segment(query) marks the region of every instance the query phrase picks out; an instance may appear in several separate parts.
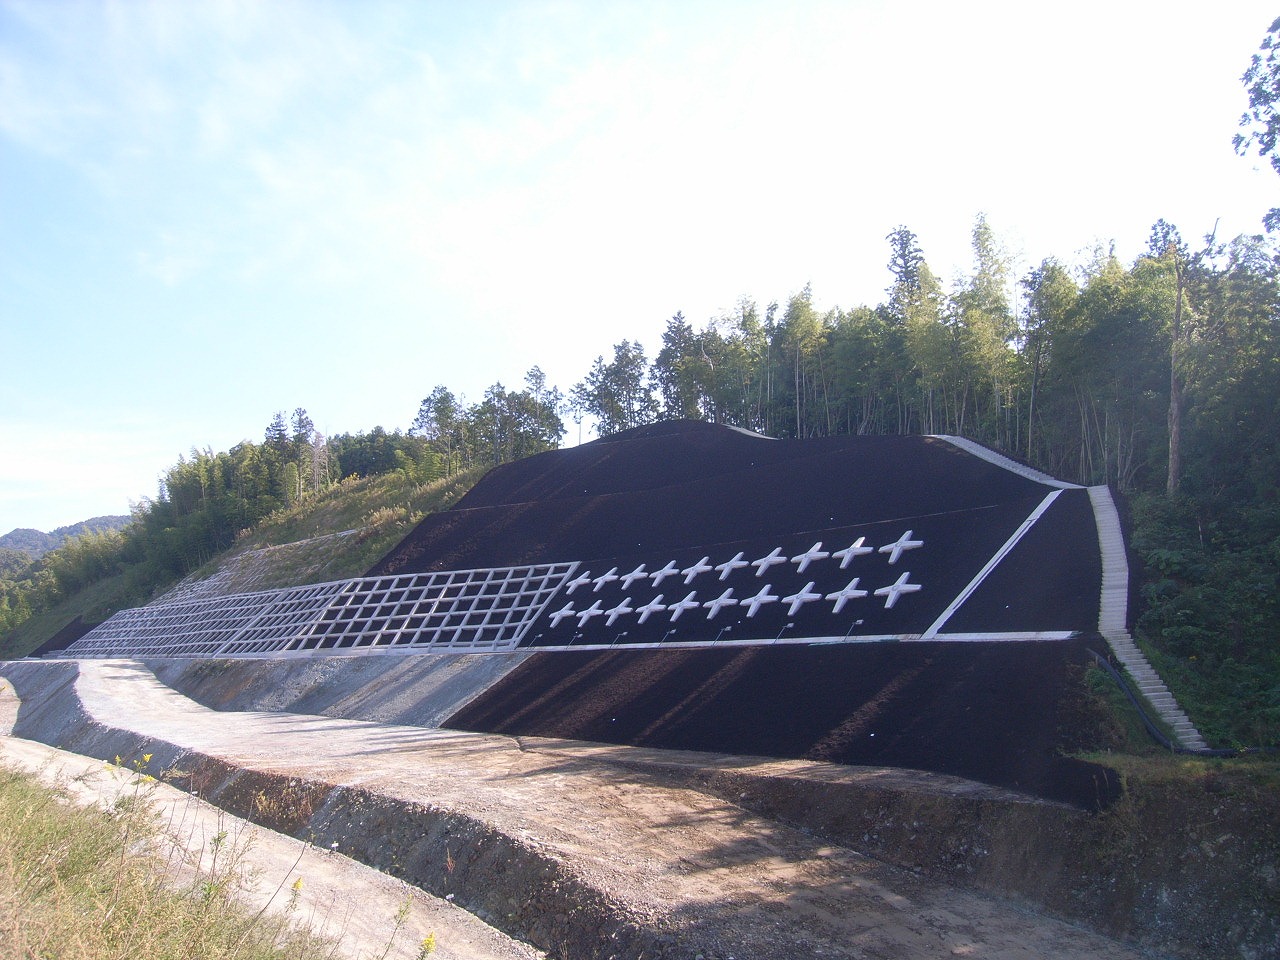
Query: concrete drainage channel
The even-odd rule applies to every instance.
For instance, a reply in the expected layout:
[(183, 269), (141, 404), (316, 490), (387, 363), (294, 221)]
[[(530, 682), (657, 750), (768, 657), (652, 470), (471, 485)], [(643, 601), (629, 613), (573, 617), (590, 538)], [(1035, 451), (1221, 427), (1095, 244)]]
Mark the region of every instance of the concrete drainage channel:
[[(366, 790), (240, 766), (172, 743), (102, 724), (88, 715), (75, 691), (76, 664), (12, 666), (7, 673), (24, 704), (13, 723), (13, 735), (50, 743), (72, 753), (107, 761), (119, 757), (127, 769), (149, 754), (146, 770), (168, 784), (247, 821), (349, 857), (457, 905), (507, 935), (539, 946), (553, 957), (650, 957), (685, 956), (626, 918), (625, 911), (576, 881), (553, 859), (463, 813), (388, 798)], [(582, 942), (600, 941), (598, 950)]]
[(27, 662), (0, 664), (22, 701), (13, 734), (100, 759), (152, 757), (148, 770), (240, 817), (365, 863), (463, 907), (496, 929), (562, 960), (774, 957), (784, 943), (792, 955), (929, 957), (967, 952), (1006, 957), (1131, 958), (1139, 955), (1120, 942), (1025, 909), (1032, 904), (1172, 956), (1235, 956), (1236, 950), (1197, 941), (1232, 907), (1230, 881), (1202, 864), (1189, 873), (1180, 859), (1165, 876), (1136, 880), (1132, 863), (1110, 872), (1097, 855), (1111, 828), (1108, 819), (952, 778), (898, 771), (498, 737), (297, 714), (210, 711), (165, 687), (136, 662)]

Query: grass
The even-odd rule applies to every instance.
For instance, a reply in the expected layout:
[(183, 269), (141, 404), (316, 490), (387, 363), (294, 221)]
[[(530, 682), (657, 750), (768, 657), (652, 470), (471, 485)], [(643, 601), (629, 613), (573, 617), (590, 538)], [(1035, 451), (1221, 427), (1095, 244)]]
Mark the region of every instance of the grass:
[[(446, 479), (420, 484), (396, 472), (365, 478), (349, 478), (285, 510), (277, 511), (240, 536), (233, 548), (215, 557), (193, 574), (194, 579), (206, 579), (222, 572), (228, 577), (225, 592), (263, 590), (359, 577), (384, 556), (426, 516), (453, 506), (480, 478), (486, 469), (476, 468)], [(119, 610), (144, 604), (174, 585), (172, 581), (158, 584), (141, 580), (137, 571), (128, 571), (93, 584), (29, 619), (0, 640), (0, 660), (25, 657), (77, 617), (90, 624), (100, 623)], [(353, 531), (350, 535), (309, 542), (345, 531)]]
[(246, 881), (234, 850), (218, 851), (212, 865), (182, 879), (166, 860), (167, 843), (146, 799), (147, 777), (139, 773), (109, 806), (74, 806), (63, 791), (45, 786), (27, 774), (0, 767), (0, 935), (0, 958), (79, 960), (109, 960), (144, 957), (154, 960), (186, 960), (197, 957), (213, 960), (319, 960), (333, 957), (333, 944), (291, 924), (289, 915), (248, 911), (235, 897)]
[(250, 549), (288, 543), (349, 529), (387, 526), (449, 508), (482, 476), (487, 468), (475, 468), (450, 478), (417, 484), (398, 471), (362, 479), (351, 477), (285, 510), (276, 511), (240, 537), (241, 542)]
[(1150, 736), (1133, 706), (1104, 671), (1092, 665), (1086, 672), (1084, 680), (1091, 692), (1106, 708), (1115, 722), (1116, 737), (1110, 749), (1079, 752), (1075, 756), (1105, 765), (1117, 771), (1125, 783), (1132, 786), (1177, 786), (1198, 791), (1208, 786), (1216, 790), (1232, 784), (1236, 788), (1258, 788), (1280, 797), (1280, 756), (1262, 754), (1220, 758), (1176, 754), (1161, 746)]
[(1273, 797), (1280, 797), (1280, 760), (1273, 756), (1259, 755), (1225, 758), (1178, 755), (1166, 751), (1156, 754), (1136, 755), (1129, 753), (1090, 755), (1090, 759), (1106, 764), (1119, 772), (1128, 784), (1179, 785), (1211, 788), (1220, 795), (1243, 791), (1260, 791)]
[[(424, 484), (416, 483), (397, 472), (366, 478), (350, 478), (287, 509), (274, 512), (250, 530), (243, 532), (232, 550), (205, 565), (195, 577), (209, 576), (254, 551), (271, 551), (251, 589), (269, 589), (358, 577), (384, 556), (426, 516), (452, 507), (486, 471), (480, 467), (453, 477)], [(331, 537), (311, 549), (306, 544), (318, 537)], [(350, 530), (349, 536), (331, 536)]]
[(1132, 705), (1107, 672), (1095, 665), (1091, 665), (1084, 671), (1082, 679), (1091, 701), (1104, 711), (1110, 722), (1104, 735), (1098, 736), (1097, 741), (1112, 750), (1141, 755), (1158, 752), (1162, 749), (1149, 735)]

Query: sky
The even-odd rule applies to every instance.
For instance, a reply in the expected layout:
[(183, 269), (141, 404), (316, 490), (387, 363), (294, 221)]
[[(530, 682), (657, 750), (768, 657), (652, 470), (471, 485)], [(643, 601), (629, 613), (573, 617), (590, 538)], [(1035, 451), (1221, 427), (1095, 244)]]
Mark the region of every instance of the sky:
[(819, 310), (882, 303), (889, 282), (887, 233), (902, 224), (915, 231), (932, 270), (950, 282), (972, 267), (970, 232), (982, 212), (1021, 274), (1047, 257), (1082, 263), (1099, 244), (1132, 261), (1161, 217), (1192, 238), (1256, 233), (1280, 186), (1264, 159), (1236, 156), (1231, 142), (1246, 101), (1240, 77), (1278, 11), (1261, 1), (1085, 0), (1069, 4), (887, 0), (436, 2), (0, 0), (0, 528), (54, 529), (156, 497), (159, 475), (189, 451), (260, 440), (274, 413), (304, 407), (324, 434), (409, 428), (421, 400), (439, 383), (472, 403), (494, 382), (516, 390), (535, 364), (565, 393), (619, 340), (639, 340), (652, 358), (667, 320), (678, 311), (699, 328), (746, 297), (764, 306), (811, 286)]

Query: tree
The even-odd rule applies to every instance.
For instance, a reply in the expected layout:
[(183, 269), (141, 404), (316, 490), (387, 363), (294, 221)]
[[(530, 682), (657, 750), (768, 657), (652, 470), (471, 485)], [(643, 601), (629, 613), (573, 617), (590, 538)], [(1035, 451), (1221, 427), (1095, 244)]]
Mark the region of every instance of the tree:
[[(895, 327), (901, 332), (903, 354), (907, 361), (897, 367), (898, 419), (896, 433), (907, 433), (912, 423), (911, 403), (918, 405), (918, 427), (930, 434), (943, 430), (952, 431), (951, 418), (947, 412), (955, 403), (947, 399), (949, 394), (954, 394), (953, 358), (955, 354), (952, 331), (944, 321), (945, 300), (941, 284), (925, 262), (919, 265), (916, 291), (901, 302), (902, 313)], [(940, 424), (937, 406), (943, 407)]]
[(442, 385), (437, 385), (429, 396), (422, 400), (416, 416), (409, 430), (409, 435), (425, 438), (442, 461), (445, 475), (452, 476), (460, 470), (465, 459), (464, 425), (462, 411), (452, 392)]
[[(979, 213), (971, 235), (975, 259), (975, 272), (966, 285), (953, 296), (952, 322), (957, 325), (953, 332), (955, 372), (961, 385), (958, 431), (963, 433), (971, 385), (974, 404), (975, 421), (968, 433), (1002, 446), (1008, 445), (1012, 353), (1010, 349), (1016, 338), (1016, 325), (1009, 307), (1007, 292), (1010, 258), (998, 243), (984, 215)], [(984, 420), (977, 390), (982, 386), (988, 386), (990, 403)]]
[(304, 408), (299, 407), (294, 410), (290, 422), (292, 430), (292, 439), (296, 447), (302, 448), (310, 445), (315, 425)]
[(915, 234), (903, 225), (886, 236), (892, 250), (888, 267), (895, 280), (888, 290), (889, 301), (884, 307), (891, 324), (885, 339), (887, 354), (883, 361), (892, 380), (897, 415), (896, 432), (905, 433), (910, 429), (913, 402), (919, 389), (919, 418), (922, 428), (930, 433), (935, 432), (935, 399), (945, 394), (945, 371), (950, 353), (949, 336), (943, 325), (943, 294), (940, 282), (928, 266)]
[(284, 465), (282, 483), (286, 507), (292, 505), (301, 498), (302, 488), (302, 480), (298, 465), (295, 461), (290, 461)]
[[(290, 419), (293, 470), (286, 469), (285, 483), (290, 500), (299, 499), (309, 484), (313, 493), (319, 490), (319, 473), (316, 462), (316, 433), (313, 422), (304, 408), (299, 407), (294, 410)], [(291, 487), (291, 482), (297, 485)], [(310, 476), (310, 485), (307, 481)]]
[(862, 306), (848, 312), (837, 311), (828, 336), (836, 401), (835, 432), (863, 435), (884, 432), (884, 412), (895, 394), (893, 378), (898, 367), (903, 362), (900, 347), (903, 342), (902, 329), (892, 318), (889, 307), (873, 308)]
[(1022, 342), (1019, 354), (1028, 384), (1025, 454), (1028, 460), (1035, 460), (1036, 402), (1046, 362), (1051, 351), (1054, 337), (1065, 325), (1070, 312), (1077, 303), (1080, 291), (1066, 269), (1054, 259), (1046, 259), (1023, 279), (1022, 285), (1026, 293), (1022, 332)]
[(1191, 277), (1191, 297), (1196, 314), (1195, 336), (1184, 356), (1189, 399), (1185, 427), (1182, 494), (1203, 502), (1275, 502), (1275, 477), (1280, 474), (1280, 340), (1280, 270), (1273, 251), (1261, 236), (1241, 237), (1200, 257)]
[(646, 381), (648, 363), (641, 343), (624, 340), (614, 346), (614, 358), (606, 365), (603, 356), (598, 356), (586, 377), (572, 388), (573, 401), (584, 411), (597, 419), (597, 434), (604, 436), (655, 421), (659, 407)]
[(905, 322), (908, 309), (919, 293), (921, 285), (921, 270), (925, 262), (916, 234), (904, 226), (898, 226), (885, 238), (890, 242), (891, 255), (888, 267), (895, 280), (889, 289), (891, 315), (900, 322)]
[(276, 412), (264, 433), (264, 442), (274, 450), (282, 454), (288, 449), (289, 437), (283, 412)]
[(733, 389), (736, 399), (723, 398), (720, 406), (728, 412), (725, 422), (766, 434), (770, 433), (772, 390), (771, 342), (774, 328), (773, 317), (777, 305), (772, 303), (767, 307), (765, 321), (761, 321), (756, 302), (744, 297), (739, 300), (735, 313), (722, 319), (725, 329), (722, 369), (727, 389)]
[(263, 462), (268, 478), (268, 490), (267, 495), (276, 498), (284, 497), (285, 491), (284, 465), (291, 460), (292, 451), (291, 442), (283, 412), (277, 412), (273, 417), (264, 434)]
[[(1257, 52), (1252, 56), (1250, 65), (1242, 77), (1249, 99), (1249, 108), (1241, 117), (1239, 125), (1247, 130), (1247, 134), (1237, 133), (1233, 141), (1238, 154), (1245, 155), (1251, 147), (1256, 147), (1257, 155), (1268, 158), (1273, 170), (1280, 174), (1280, 152), (1276, 151), (1280, 138), (1280, 22), (1278, 17), (1271, 25)], [(1268, 233), (1280, 226), (1280, 208), (1272, 207), (1262, 219)]]
[(471, 425), (479, 460), (496, 465), (557, 448), (566, 429), (558, 414), (558, 391), (547, 391), (542, 371), (535, 367), (526, 377), (531, 386), (523, 391), (507, 391), (500, 382), (488, 388), (481, 403), (467, 410), (466, 418)]
[(521, 395), (521, 429), (530, 448), (529, 453), (545, 451), (558, 448), (567, 431), (561, 415), (565, 397), (558, 388), (547, 384), (546, 375), (536, 364), (525, 375), (526, 388)]
[(700, 402), (701, 397), (697, 338), (692, 327), (685, 319), (681, 311), (668, 321), (662, 337), (662, 345), (653, 363), (651, 374), (653, 387), (661, 400), (663, 417), (673, 420), (701, 418)]
[(1163, 338), (1168, 319), (1169, 289), (1167, 273), (1144, 259), (1129, 271), (1113, 256), (1096, 266), (1076, 301), (1059, 318), (1044, 362), (1037, 394), (1037, 420), (1042, 452), (1038, 464), (1054, 475), (1088, 484), (1111, 483), (1123, 491), (1148, 485), (1147, 476), (1159, 470), (1166, 451), (1163, 421), (1167, 408), (1168, 361)]
[(558, 388), (548, 385), (546, 373), (536, 364), (525, 375), (526, 388), (525, 392), (533, 409), (529, 419), (531, 424), (536, 424), (548, 445), (548, 449), (556, 447), (566, 431), (559, 412), (564, 399)]
[(824, 400), (827, 386), (821, 365), (821, 349), (825, 342), (824, 327), (813, 308), (811, 288), (807, 283), (803, 290), (790, 298), (777, 332), (777, 340), (782, 348), (782, 356), (789, 361), (794, 421), (794, 436), (798, 438), (817, 433), (814, 426), (806, 421), (812, 417), (812, 409), (820, 398)]
[(312, 493), (318, 493), (322, 486), (329, 481), (329, 449), (325, 436), (318, 431), (313, 431), (310, 452), (311, 481)]
[(1169, 402), (1167, 418), (1168, 448), (1166, 492), (1169, 497), (1178, 495), (1181, 478), (1182, 441), (1182, 426), (1185, 402), (1184, 393), (1184, 375), (1181, 356), (1184, 350), (1184, 341), (1189, 340), (1190, 329), (1185, 317), (1188, 281), (1191, 259), (1176, 227), (1161, 219), (1153, 226), (1148, 246), (1148, 256), (1168, 270), (1174, 284), (1174, 295), (1169, 326)]

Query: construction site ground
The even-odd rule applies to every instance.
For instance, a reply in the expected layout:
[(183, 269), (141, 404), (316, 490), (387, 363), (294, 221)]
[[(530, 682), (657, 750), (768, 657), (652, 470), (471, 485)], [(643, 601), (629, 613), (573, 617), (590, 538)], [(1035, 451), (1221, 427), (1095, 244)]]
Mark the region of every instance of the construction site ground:
[[(435, 919), (441, 957), (536, 956), (527, 944), (553, 958), (714, 958), (839, 957), (1130, 958), (1153, 953), (1049, 914), (1024, 877), (1051, 876), (1065, 865), (1042, 862), (1053, 835), (1072, 831), (1094, 815), (957, 779), (897, 771), (514, 738), (296, 714), (212, 711), (164, 686), (140, 663), (6, 663), (4, 700), (14, 734), (101, 760), (152, 755), (149, 770), (222, 808), (309, 844), (317, 852), (306, 869), (333, 873), (367, 864), (476, 915), (495, 935), (458, 932)], [(336, 880), (334, 916), (376, 915), (358, 886)], [(859, 827), (833, 797), (854, 793), (881, 811)], [(989, 888), (1011, 879), (1029, 895), (997, 894)], [(949, 830), (938, 830), (929, 817), (948, 819)], [(5, 738), (6, 756), (22, 750)], [(864, 828), (861, 844), (850, 833)]]

